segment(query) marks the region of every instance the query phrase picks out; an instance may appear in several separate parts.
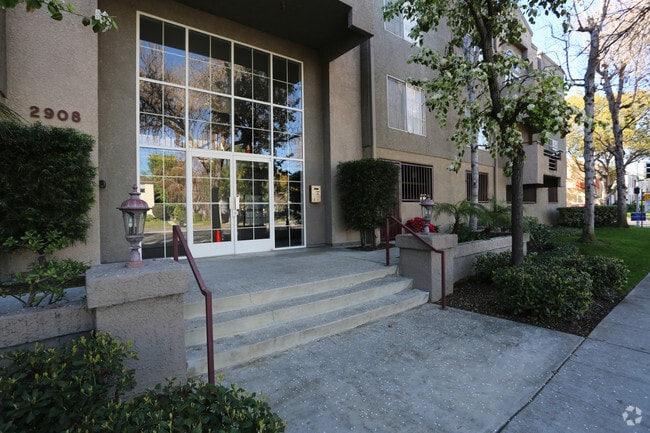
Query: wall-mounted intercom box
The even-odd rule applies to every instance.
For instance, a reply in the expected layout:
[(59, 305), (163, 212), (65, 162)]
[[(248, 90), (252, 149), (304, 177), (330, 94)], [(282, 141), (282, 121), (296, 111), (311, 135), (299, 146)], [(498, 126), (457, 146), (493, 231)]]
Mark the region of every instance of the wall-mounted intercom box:
[(313, 203), (321, 203), (321, 186), (319, 185), (310, 185), (310, 202)]

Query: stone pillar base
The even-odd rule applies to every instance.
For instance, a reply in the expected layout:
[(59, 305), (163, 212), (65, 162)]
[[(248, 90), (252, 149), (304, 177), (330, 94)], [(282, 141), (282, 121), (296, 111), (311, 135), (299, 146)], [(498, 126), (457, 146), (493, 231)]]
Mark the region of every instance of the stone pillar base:
[(132, 393), (137, 394), (159, 383), (165, 383), (165, 378), (174, 378), (177, 383), (183, 383), (187, 380), (186, 369), (186, 352), (184, 340), (183, 295), (189, 288), (189, 281), (187, 269), (173, 260), (146, 260), (146, 266), (138, 268), (126, 268), (124, 263), (105, 264), (91, 267), (86, 273), (87, 307), (93, 311), (95, 320), (95, 329), (100, 332), (106, 332), (123, 342), (133, 341), (133, 349), (137, 352), (138, 360), (127, 361), (126, 367), (136, 369), (137, 386)]
[[(414, 287), (429, 292), (429, 302), (435, 302), (441, 299), (442, 285), (442, 275), (441, 254), (432, 251), (411, 234), (396, 235), (396, 246), (400, 248), (399, 271), (401, 275), (413, 279)], [(422, 238), (428, 242), (439, 251), (445, 251), (445, 271), (446, 293), (450, 295), (453, 291), (454, 275), (454, 250), (458, 244), (457, 235), (445, 234), (432, 234), (426, 235), (422, 234)]]

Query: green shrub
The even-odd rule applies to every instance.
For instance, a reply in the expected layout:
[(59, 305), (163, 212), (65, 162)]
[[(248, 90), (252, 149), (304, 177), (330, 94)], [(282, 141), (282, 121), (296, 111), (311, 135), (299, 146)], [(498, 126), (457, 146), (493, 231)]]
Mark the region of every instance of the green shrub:
[(43, 263), (37, 263), (31, 266), (29, 271), (16, 273), (15, 277), (16, 283), (0, 283), (0, 297), (10, 296), (18, 300), (26, 306), (37, 306), (44, 302), (49, 305), (62, 299), (65, 294), (65, 290), (71, 283), (83, 278), (82, 276), (89, 267), (84, 263), (69, 259), (65, 259), (60, 261), (46, 261)]
[(130, 350), (130, 344), (123, 344), (104, 333), (93, 333), (88, 337), (82, 337), (61, 348), (47, 348), (37, 343), (33, 351), (23, 349), (0, 355), (0, 429), (3, 433), (22, 432), (51, 432), (82, 431), (108, 415), (107, 402), (118, 400), (122, 393), (135, 387), (135, 375), (133, 370), (124, 369), (122, 361), (135, 358), (135, 353)]
[(511, 263), (511, 255), (510, 251), (499, 252), (501, 253), (489, 252), (478, 255), (475, 260), (475, 266), (476, 276), (483, 281), (492, 281), (496, 270), (505, 267), (509, 267)]
[(588, 273), (572, 268), (527, 264), (519, 267), (504, 267), (497, 270), (494, 275), (494, 283), (500, 288), (504, 307), (514, 314), (533, 314), (550, 317), (569, 318), (580, 318), (588, 309), (592, 302), (592, 281)]
[(551, 239), (553, 234), (551, 226), (541, 223), (535, 217), (526, 217), (524, 221), (524, 231), (530, 234), (529, 246), (538, 251), (545, 251), (551, 249), (552, 247)]
[[(90, 157), (94, 144), (94, 137), (73, 129), (45, 126), (37, 123), (28, 125), (14, 122), (0, 121), (0, 138), (4, 149), (0, 153), (0, 236), (0, 249), (11, 251), (25, 247), (31, 249), (40, 242), (39, 254), (69, 246), (74, 242), (85, 240), (91, 221), (87, 214), (94, 202), (95, 195), (94, 182), (95, 170)], [(24, 236), (31, 231), (32, 247), (25, 245)]]
[(0, 431), (4, 433), (34, 432), (103, 433), (177, 432), (282, 433), (286, 426), (264, 400), (234, 385), (228, 387), (192, 381), (182, 385), (159, 385), (128, 401), (121, 401), (124, 392), (133, 389), (136, 383), (134, 371), (124, 368), (123, 361), (137, 357), (128, 344), (123, 344), (104, 333), (92, 332), (90, 336), (71, 341), (68, 346), (47, 349), (38, 343), (33, 351), (22, 349), (0, 356)]
[(581, 266), (583, 270), (589, 273), (593, 281), (593, 286), (592, 290), (595, 297), (607, 297), (616, 291), (620, 291), (627, 283), (627, 279), (629, 270), (622, 260), (616, 258), (601, 256), (581, 256), (582, 260)]
[(629, 271), (622, 260), (614, 258), (602, 256), (587, 256), (576, 254), (572, 255), (558, 255), (550, 256), (545, 259), (546, 266), (571, 268), (581, 270), (587, 273), (592, 280), (592, 292), (595, 297), (600, 298), (609, 297), (615, 292), (621, 289), (627, 282), (627, 276)]
[(386, 216), (390, 214), (397, 204), (396, 195), (398, 184), (399, 167), (393, 163), (383, 160), (366, 158), (359, 160), (349, 161), (340, 163), (337, 168), (337, 184), (343, 219), (348, 229), (360, 230), (362, 247), (370, 244), (374, 246), (375, 242), (375, 229), (383, 226)]
[[(559, 225), (564, 226), (581, 228), (584, 220), (584, 207), (561, 207), (557, 208), (559, 215)], [(616, 226), (617, 222), (617, 207), (614, 205), (609, 205), (605, 206), (594, 206), (594, 223), (595, 227)]]
[(105, 425), (105, 432), (128, 433), (163, 431), (173, 433), (197, 432), (266, 433), (275, 433), (284, 432), (285, 424), (270, 408), (264, 400), (234, 385), (229, 388), (220, 384), (212, 385), (202, 382), (191, 381), (183, 385), (168, 384), (164, 387), (158, 386), (150, 390), (143, 396), (138, 397), (123, 405)]

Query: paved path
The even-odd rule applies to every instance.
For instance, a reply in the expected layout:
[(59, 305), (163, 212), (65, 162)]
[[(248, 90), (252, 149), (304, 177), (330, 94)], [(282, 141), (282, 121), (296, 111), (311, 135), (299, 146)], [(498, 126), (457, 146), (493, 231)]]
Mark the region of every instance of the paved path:
[(527, 407), (522, 410), (509, 424), (503, 432), (630, 432), (650, 432), (650, 274), (606, 317), (573, 354), (560, 370)]
[(613, 311), (587, 339), (575, 336), (454, 309), (443, 311), (436, 305), (427, 305), (278, 355), (225, 371), (225, 382), (235, 382), (252, 392), (263, 392), (274, 410), (288, 422), (287, 433), (387, 432), (650, 432), (650, 275)]

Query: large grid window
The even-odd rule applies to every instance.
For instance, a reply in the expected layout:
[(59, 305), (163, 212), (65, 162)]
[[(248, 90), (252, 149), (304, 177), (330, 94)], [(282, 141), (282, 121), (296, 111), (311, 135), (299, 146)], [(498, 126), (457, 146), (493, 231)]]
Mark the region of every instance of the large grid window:
[(427, 195), (432, 198), (433, 196), (433, 168), (429, 166), (401, 163), (401, 181), (402, 201), (420, 201), (423, 195)]
[[(271, 228), (275, 228), (276, 247), (303, 245), (303, 103), (302, 98), (303, 80), (302, 65), (298, 62), (229, 40), (140, 14), (139, 23), (139, 127), (140, 183), (153, 185), (152, 221), (148, 223), (144, 246), (146, 258), (169, 255), (172, 223), (183, 226), (192, 224), (194, 243), (225, 242), (230, 239), (229, 211), (231, 190), (241, 198), (237, 240), (269, 238)], [(269, 179), (277, 182), (277, 189), (267, 183)], [(249, 153), (255, 162), (243, 161)], [(281, 218), (273, 218), (272, 211), (277, 211)], [(275, 206), (270, 207), (272, 190)], [(247, 164), (254, 168), (246, 172)]]
[(389, 127), (420, 135), (425, 135), (426, 125), (425, 95), (423, 90), (398, 79), (388, 76), (387, 81), (388, 117)]
[[(489, 202), (488, 193), (488, 173), (479, 173), (478, 202)], [(471, 201), (472, 174), (471, 171), (466, 171), (466, 196), (468, 201)]]

